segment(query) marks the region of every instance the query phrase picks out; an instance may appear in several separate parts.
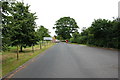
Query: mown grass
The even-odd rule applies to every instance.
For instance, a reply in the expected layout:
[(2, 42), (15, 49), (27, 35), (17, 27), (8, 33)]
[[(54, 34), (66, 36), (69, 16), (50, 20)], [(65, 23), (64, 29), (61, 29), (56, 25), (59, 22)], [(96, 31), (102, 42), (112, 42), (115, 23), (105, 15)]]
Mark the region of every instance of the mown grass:
[(23, 48), (23, 52), (20, 52), (19, 55), (19, 60), (17, 60), (16, 55), (16, 47), (11, 47), (10, 51), (3, 52), (2, 59), (2, 77), (9, 73), (10, 72), (14, 70), (23, 64), (27, 61), (41, 53), (49, 48), (55, 44), (53, 43), (48, 43), (50, 44), (46, 46), (42, 46), (42, 49), (39, 48), (39, 45), (35, 45), (34, 48), (34, 54), (32, 51), (32, 47), (28, 47), (24, 49)]
[(110, 48), (102, 47), (93, 45), (85, 44), (72, 43), (68, 43), (70, 44), (83, 45), (91, 47), (94, 47), (104, 49), (111, 50), (120, 51), (120, 49)]

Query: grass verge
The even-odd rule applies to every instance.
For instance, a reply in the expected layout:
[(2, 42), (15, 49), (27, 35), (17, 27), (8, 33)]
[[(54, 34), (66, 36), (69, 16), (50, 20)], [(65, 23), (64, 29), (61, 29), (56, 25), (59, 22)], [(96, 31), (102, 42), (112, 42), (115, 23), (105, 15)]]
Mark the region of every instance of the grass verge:
[(120, 49), (110, 48), (103, 47), (92, 45), (84, 44), (72, 43), (68, 43), (70, 44), (83, 45), (91, 47), (100, 48), (110, 50), (120, 51)]
[(14, 48), (7, 52), (3, 52), (2, 59), (2, 77), (9, 73), (10, 72), (14, 70), (29, 60), (41, 53), (49, 48), (55, 44), (53, 43), (48, 43), (50, 44), (46, 46), (42, 46), (42, 49), (39, 48), (39, 45), (35, 45), (34, 50), (35, 50), (33, 54), (32, 49), (33, 48), (29, 47), (24, 49), (24, 52), (19, 53), (19, 60), (16, 59), (16, 48)]
[(81, 45), (85, 45), (88, 46), (86, 44), (82, 44), (74, 43), (68, 43), (71, 44)]

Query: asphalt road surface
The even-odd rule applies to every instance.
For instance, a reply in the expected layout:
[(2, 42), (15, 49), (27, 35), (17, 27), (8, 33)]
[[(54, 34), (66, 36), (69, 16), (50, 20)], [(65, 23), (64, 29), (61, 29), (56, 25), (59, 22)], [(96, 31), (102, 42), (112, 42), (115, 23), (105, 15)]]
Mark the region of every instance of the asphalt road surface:
[(22, 67), (15, 72), (13, 77), (11, 78), (118, 78), (118, 52), (116, 51), (99, 48), (90, 47), (81, 45), (68, 44), (64, 43), (59, 43), (55, 45), (47, 50), (43, 53), (39, 55), (35, 58), (29, 61)]

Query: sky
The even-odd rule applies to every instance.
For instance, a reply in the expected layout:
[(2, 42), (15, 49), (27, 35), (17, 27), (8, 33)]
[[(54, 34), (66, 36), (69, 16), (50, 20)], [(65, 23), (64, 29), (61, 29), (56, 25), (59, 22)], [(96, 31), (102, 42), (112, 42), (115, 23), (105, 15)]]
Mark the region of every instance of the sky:
[(26, 4), (32, 5), (30, 7), (30, 11), (32, 12), (36, 12), (36, 15), (38, 19), (36, 21), (37, 26), (38, 26), (42, 25), (48, 29), (50, 30), (48, 31), (52, 33), (49, 35), (54, 36), (55, 34), (55, 30), (53, 30), (54, 25), (56, 21), (62, 17), (69, 17), (74, 18), (77, 23), (77, 24), (79, 27), (79, 32), (81, 32), (82, 28), (85, 27), (87, 28), (91, 26), (91, 25), (95, 18), (96, 19), (100, 19), (98, 18), (105, 19), (113, 20), (113, 17), (118, 17), (118, 3), (120, 0), (16, 0), (18, 1), (22, 1)]

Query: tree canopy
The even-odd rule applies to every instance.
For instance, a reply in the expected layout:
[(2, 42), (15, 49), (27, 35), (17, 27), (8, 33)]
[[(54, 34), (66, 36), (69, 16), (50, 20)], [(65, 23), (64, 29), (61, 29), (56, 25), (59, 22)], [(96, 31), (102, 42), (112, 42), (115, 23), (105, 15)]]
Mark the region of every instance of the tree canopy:
[[(9, 3), (7, 2), (3, 2), (2, 8), (3, 14), (2, 12), (3, 18), (2, 22), (3, 24), (3, 30), (2, 28), (3, 34), (3, 39), (8, 40), (10, 40), (10, 44), (11, 46), (15, 46), (19, 45), (21, 47), (21, 51), (22, 51), (22, 47), (31, 46), (37, 43), (38, 39), (36, 34), (35, 29), (36, 24), (35, 21), (37, 18), (37, 16), (35, 16), (35, 13), (31, 13), (29, 10), (30, 5), (29, 7), (29, 5), (24, 5), (24, 3), (20, 2)], [(10, 39), (7, 39), (8, 38)]]
[(10, 33), (12, 32), (10, 27), (11, 25), (11, 20), (12, 16), (10, 16), (10, 12), (11, 8), (10, 9), (11, 4), (7, 2), (1, 2), (2, 6), (2, 50), (7, 50), (9, 45), (11, 44), (10, 37), (11, 34)]
[(68, 17), (62, 17), (64, 18), (60, 18), (60, 19), (56, 21), (55, 27), (52, 28), (56, 30), (57, 31), (55, 31), (57, 35), (58, 36), (63, 38), (64, 39), (70, 39), (71, 38), (71, 34), (74, 34), (72, 33), (79, 31), (76, 29), (80, 28), (78, 27), (76, 21), (72, 18)]
[(50, 37), (49, 32), (49, 30), (43, 26), (42, 25), (38, 27), (40, 28), (37, 29), (37, 35), (38, 35), (40, 40), (43, 40), (43, 37)]
[(115, 48), (120, 49), (120, 42), (118, 41), (120, 38), (120, 28), (119, 30), (120, 24), (118, 17), (117, 19), (113, 20), (114, 21), (104, 19), (100, 19), (94, 20), (91, 26), (91, 27), (88, 28), (83, 30), (80, 34), (78, 33), (79, 34), (75, 34), (73, 35), (78, 35), (77, 37), (73, 36), (70, 40), (72, 41), (70, 42), (77, 42), (75, 43), (85, 44), (97, 46), (104, 47)]

